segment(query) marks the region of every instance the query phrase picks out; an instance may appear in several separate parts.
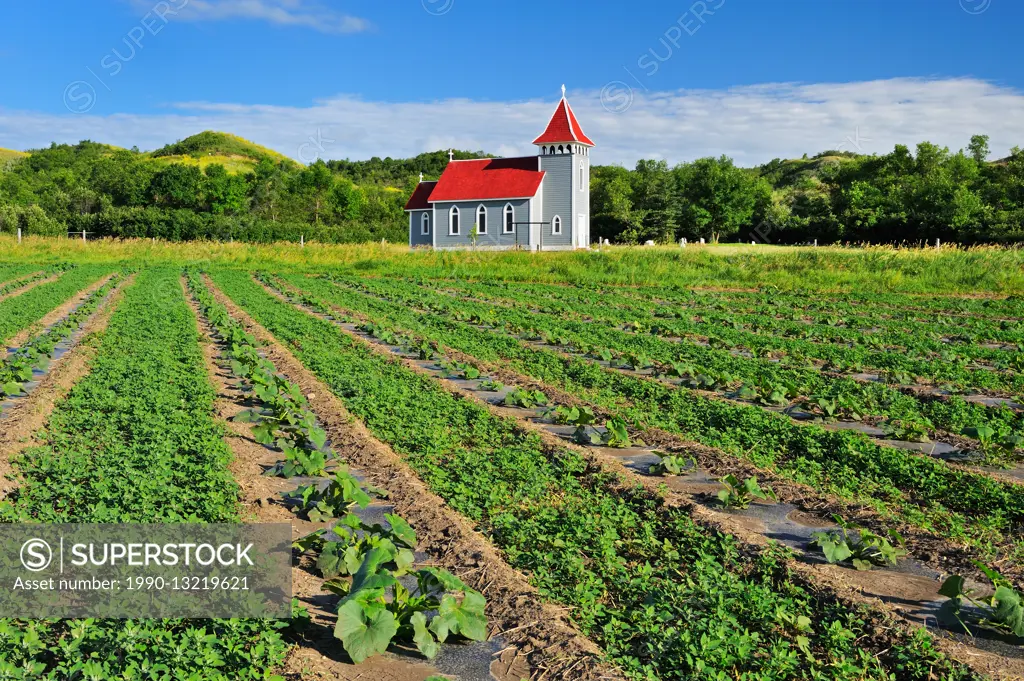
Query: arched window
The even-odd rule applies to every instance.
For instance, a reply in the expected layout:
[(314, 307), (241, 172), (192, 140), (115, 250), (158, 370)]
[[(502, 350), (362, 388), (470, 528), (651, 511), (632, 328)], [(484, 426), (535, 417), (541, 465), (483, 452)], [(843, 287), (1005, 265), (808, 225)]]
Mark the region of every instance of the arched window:
[(563, 145), (559, 145), (558, 149), (558, 153), (561, 154), (565, 152), (564, 146)]
[(579, 183), (580, 191), (585, 191), (585, 163), (581, 160), (579, 164)]
[(560, 235), (562, 232), (562, 224), (560, 216), (555, 216), (552, 220), (552, 235)]
[(484, 205), (480, 205), (477, 210), (477, 234), (487, 234), (487, 211)]
[(428, 213), (423, 213), (421, 220), (421, 235), (429, 235), (430, 231), (430, 219)]
[(452, 236), (459, 235), (460, 229), (459, 221), (460, 217), (458, 206), (453, 206), (450, 211), (449, 234)]
[(509, 234), (514, 233), (515, 229), (514, 218), (514, 207), (510, 204), (506, 204), (504, 211), (504, 215), (503, 230), (505, 234)]

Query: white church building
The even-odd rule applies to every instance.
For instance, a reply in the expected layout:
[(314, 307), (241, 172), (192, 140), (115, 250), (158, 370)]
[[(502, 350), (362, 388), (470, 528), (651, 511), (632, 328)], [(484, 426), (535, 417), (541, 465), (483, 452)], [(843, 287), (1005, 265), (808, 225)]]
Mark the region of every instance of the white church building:
[(565, 96), (563, 87), (563, 96), (544, 132), (532, 142), (538, 147), (538, 155), (514, 158), (451, 160), (438, 181), (420, 182), (404, 208), (409, 216), (409, 242), (411, 247), (431, 247), (435, 249), (462, 249), (471, 247), (495, 249), (566, 250), (590, 247), (590, 151), (595, 145), (581, 128)]

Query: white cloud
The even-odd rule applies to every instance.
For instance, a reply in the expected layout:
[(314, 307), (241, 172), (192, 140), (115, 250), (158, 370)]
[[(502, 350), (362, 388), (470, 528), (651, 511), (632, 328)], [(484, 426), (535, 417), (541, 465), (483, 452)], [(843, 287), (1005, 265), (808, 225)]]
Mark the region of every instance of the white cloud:
[[(632, 165), (638, 158), (663, 158), (673, 163), (711, 155), (727, 154), (743, 166), (840, 147), (865, 153), (887, 153), (898, 143), (912, 146), (923, 139), (958, 149), (966, 146), (972, 133), (990, 134), (993, 156), (1005, 156), (1013, 145), (1024, 145), (1024, 92), (973, 79), (938, 80), (908, 78), (841, 84), (767, 84), (718, 90), (687, 90), (639, 93), (624, 113), (611, 113), (603, 107), (599, 90), (568, 93), (584, 131), (597, 142), (593, 162)], [(342, 95), (301, 107), (205, 102), (180, 103), (161, 114), (57, 115), (0, 109), (0, 147), (23, 149), (88, 139), (150, 150), (205, 129), (227, 130), (296, 158), (310, 159), (316, 149), (308, 144), (322, 135), (323, 158), (407, 157), (426, 151), (451, 147), (510, 155), (534, 153), (531, 141), (545, 126), (556, 104), (554, 99), (488, 103), (464, 99), (387, 103)]]
[[(213, 21), (233, 19), (259, 20), (282, 26), (304, 27), (327, 33), (355, 33), (368, 30), (371, 26), (367, 20), (339, 12), (323, 5), (305, 0), (170, 0), (170, 4), (176, 11), (175, 18), (196, 21)], [(150, 11), (154, 5), (154, 0), (131, 0), (132, 4), (141, 11)]]

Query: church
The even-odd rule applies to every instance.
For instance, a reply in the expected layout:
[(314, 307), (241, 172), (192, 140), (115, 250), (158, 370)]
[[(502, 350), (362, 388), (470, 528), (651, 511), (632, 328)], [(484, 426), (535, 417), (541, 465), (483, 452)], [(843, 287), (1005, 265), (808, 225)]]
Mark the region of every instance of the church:
[(430, 247), (436, 249), (501, 249), (560, 250), (584, 249), (590, 247), (590, 151), (595, 145), (583, 132), (566, 98), (563, 85), (562, 98), (544, 132), (532, 142), (538, 149), (538, 155), (514, 158), (451, 160), (438, 180), (419, 183), (404, 208), (409, 215), (409, 247)]

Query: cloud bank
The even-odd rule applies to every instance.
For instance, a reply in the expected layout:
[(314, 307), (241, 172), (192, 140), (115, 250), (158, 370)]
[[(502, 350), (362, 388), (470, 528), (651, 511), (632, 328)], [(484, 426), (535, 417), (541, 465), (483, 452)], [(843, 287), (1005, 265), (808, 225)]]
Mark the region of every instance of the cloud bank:
[[(569, 98), (585, 131), (598, 145), (593, 154), (594, 163), (632, 165), (640, 158), (666, 159), (671, 163), (724, 154), (745, 166), (837, 148), (864, 153), (887, 153), (898, 143), (912, 146), (923, 139), (958, 149), (966, 146), (972, 133), (990, 134), (993, 157), (1005, 156), (1013, 145), (1024, 145), (1024, 92), (980, 80), (903, 78), (865, 82), (812, 84), (778, 83), (737, 87), (724, 90), (631, 91), (621, 86), (601, 91), (570, 91)], [(26, 149), (86, 139), (151, 150), (205, 129), (229, 131), (301, 160), (340, 158), (403, 157), (451, 147), (509, 155), (534, 153), (530, 142), (545, 126), (555, 106), (555, 99), (497, 102), (450, 99), (421, 102), (382, 102), (341, 95), (300, 107), (208, 102), (180, 102), (157, 114), (56, 114), (0, 109), (0, 147)]]

